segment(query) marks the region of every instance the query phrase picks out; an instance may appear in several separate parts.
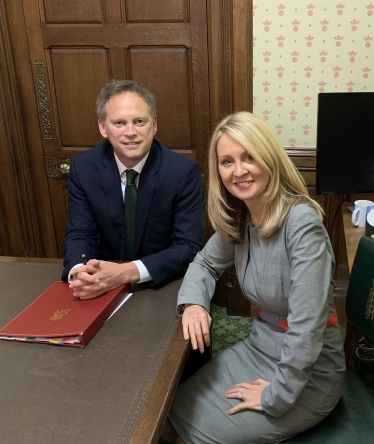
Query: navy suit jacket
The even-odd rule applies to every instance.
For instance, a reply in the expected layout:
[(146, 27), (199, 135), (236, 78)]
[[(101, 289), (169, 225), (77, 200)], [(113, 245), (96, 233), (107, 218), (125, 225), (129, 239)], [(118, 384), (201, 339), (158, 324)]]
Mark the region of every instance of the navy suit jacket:
[[(153, 278), (150, 284), (159, 286), (183, 275), (189, 264), (204, 245), (204, 208), (201, 170), (198, 163), (182, 155), (170, 150), (154, 139), (150, 152), (139, 179), (136, 209), (136, 231), (135, 236), (136, 258), (141, 260)], [(68, 180), (69, 200), (68, 218), (64, 249), (64, 270), (61, 278), (65, 281), (72, 266), (82, 262), (82, 253), (86, 254), (87, 259), (97, 259), (113, 261), (122, 261), (126, 259), (126, 251), (123, 196), (121, 189), (121, 182), (111, 143), (106, 140), (90, 150), (72, 156)]]

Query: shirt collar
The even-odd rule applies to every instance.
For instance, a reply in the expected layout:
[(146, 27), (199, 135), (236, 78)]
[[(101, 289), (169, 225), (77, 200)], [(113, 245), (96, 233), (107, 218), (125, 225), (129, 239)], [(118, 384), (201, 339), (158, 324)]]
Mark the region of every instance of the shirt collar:
[[(122, 175), (128, 168), (121, 163), (121, 162), (114, 151), (114, 155), (115, 159), (118, 169), (120, 176), (121, 178), (122, 176)], [(138, 172), (139, 174), (140, 175), (143, 168), (149, 155), (149, 151), (146, 156), (136, 165), (132, 168), (132, 169)]]

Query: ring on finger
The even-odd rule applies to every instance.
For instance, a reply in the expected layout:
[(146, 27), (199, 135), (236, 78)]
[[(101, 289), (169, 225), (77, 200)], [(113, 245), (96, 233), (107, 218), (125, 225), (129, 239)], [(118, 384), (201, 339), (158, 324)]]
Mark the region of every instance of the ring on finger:
[(240, 392), (239, 391), (238, 398), (241, 402), (244, 402), (243, 394)]

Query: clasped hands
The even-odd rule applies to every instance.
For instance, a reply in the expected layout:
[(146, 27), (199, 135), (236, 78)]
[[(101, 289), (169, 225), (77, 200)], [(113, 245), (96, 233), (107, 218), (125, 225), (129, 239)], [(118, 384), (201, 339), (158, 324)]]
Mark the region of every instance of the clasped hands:
[[(194, 304), (185, 304), (185, 308), (182, 319), (184, 339), (191, 341), (191, 345), (194, 350), (198, 349), (203, 354), (204, 348), (210, 346), (210, 327), (212, 319), (207, 310), (202, 306)], [(241, 399), (241, 401), (234, 407), (227, 411), (227, 414), (233, 414), (246, 409), (263, 411), (261, 403), (261, 396), (262, 392), (270, 383), (262, 379), (258, 379), (250, 383), (240, 383), (233, 386), (224, 393), (225, 397), (231, 399)]]
[(73, 296), (82, 299), (91, 299), (99, 296), (106, 292), (126, 283), (139, 281), (140, 277), (138, 267), (132, 262), (118, 264), (113, 262), (91, 259), (86, 265), (82, 265), (74, 268), (70, 271), (70, 275), (73, 279), (69, 286), (73, 291)]

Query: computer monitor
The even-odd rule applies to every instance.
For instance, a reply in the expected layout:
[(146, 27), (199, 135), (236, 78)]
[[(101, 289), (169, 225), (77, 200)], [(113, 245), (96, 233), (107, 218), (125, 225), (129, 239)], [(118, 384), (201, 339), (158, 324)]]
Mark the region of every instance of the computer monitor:
[(374, 92), (333, 92), (331, 93), (319, 93), (318, 100), (317, 136), (316, 159), (316, 194), (353, 194), (374, 192)]

